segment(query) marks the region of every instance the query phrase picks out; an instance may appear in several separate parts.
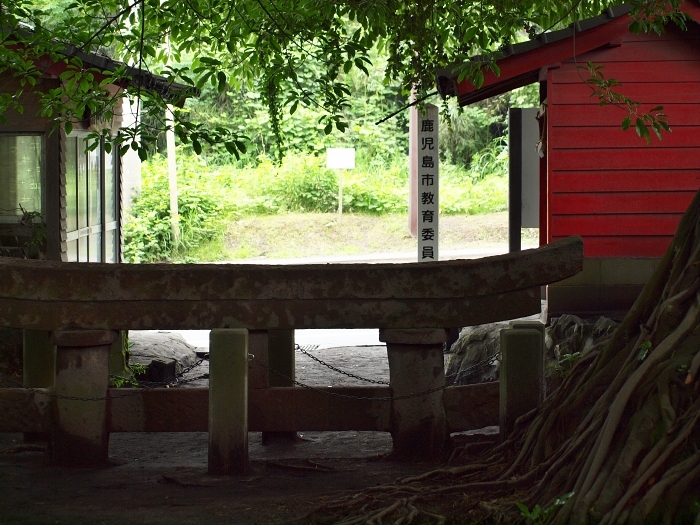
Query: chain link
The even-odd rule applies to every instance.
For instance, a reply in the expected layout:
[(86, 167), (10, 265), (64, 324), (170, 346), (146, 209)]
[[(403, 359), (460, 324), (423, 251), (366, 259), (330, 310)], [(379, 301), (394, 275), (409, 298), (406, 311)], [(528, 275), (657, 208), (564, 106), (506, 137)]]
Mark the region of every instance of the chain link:
[[(184, 369), (172, 380), (160, 382), (152, 382), (140, 381), (138, 387), (134, 387), (132, 392), (115, 395), (96, 397), (87, 397), (69, 396), (48, 392), (44, 389), (26, 387), (21, 383), (4, 374), (0, 373), (2, 379), (18, 388), (51, 398), (56, 399), (72, 401), (103, 401), (128, 397), (139, 395), (144, 391), (162, 387), (169, 388), (177, 386), (195, 381), (209, 378), (209, 374), (204, 374), (197, 377), (180, 380), (184, 375), (200, 365), (206, 359), (200, 359), (198, 362)], [(120, 376), (110, 375), (110, 378), (118, 377), (124, 379)], [(127, 389), (117, 389), (121, 392)]]
[[(314, 349), (318, 348), (318, 345), (308, 345), (304, 347), (295, 344), (296, 350), (322, 365), (340, 374), (356, 379), (374, 384), (389, 385), (389, 382), (370, 379), (347, 372), (332, 365), (309, 353), (307, 348)], [(458, 378), (468, 373), (485, 367), (500, 359), (500, 351), (489, 356), (485, 359), (455, 373), (446, 375), (444, 379)]]
[[(295, 344), (297, 350), (308, 357), (322, 365), (340, 374), (356, 379), (370, 383), (384, 385), (389, 385), (389, 382), (385, 381), (369, 379), (347, 372), (332, 365), (309, 353), (305, 348)], [(316, 344), (313, 349), (318, 348)]]
[(325, 395), (347, 399), (385, 401), (392, 401), (401, 400), (424, 396), (433, 393), (445, 390), (450, 385), (446, 385), (414, 394), (399, 396), (379, 397), (355, 396), (333, 392), (308, 385), (291, 378), (284, 374), (271, 368), (259, 360), (251, 354), (253, 360), (265, 369), (274, 374), (300, 387)]
[[(139, 382), (139, 387), (134, 388), (132, 392), (118, 395), (86, 398), (82, 397), (61, 395), (48, 392), (44, 389), (25, 387), (19, 382), (4, 374), (0, 373), (0, 378), (16, 387), (52, 398), (57, 399), (76, 401), (102, 401), (139, 395), (144, 391), (164, 387), (169, 388), (209, 378), (209, 374), (205, 374), (192, 378), (180, 379), (186, 374), (202, 364), (206, 359), (201, 359), (194, 364), (183, 369), (173, 380), (161, 382)], [(427, 395), (444, 390), (452, 385), (447, 385), (409, 395), (382, 397), (354, 396), (335, 392), (310, 386), (293, 379), (282, 373), (269, 367), (251, 354), (254, 361), (268, 371), (300, 387), (317, 392), (324, 395), (348, 399), (384, 401), (404, 400)], [(297, 345), (297, 349), (312, 359), (329, 368), (346, 376), (376, 384), (388, 385), (390, 383), (363, 378), (343, 371), (315, 357)], [(496, 352), (485, 359), (473, 365), (454, 374), (447, 375), (446, 379), (464, 374), (489, 365), (500, 358), (500, 352)]]
[(447, 375), (446, 378), (447, 379), (455, 377), (455, 382), (462, 376), (466, 375), (467, 373), (475, 371), (479, 369), (485, 368), (492, 364), (496, 361), (501, 359), (501, 353), (502, 352), (498, 351), (483, 360), (472, 365), (453, 374)]

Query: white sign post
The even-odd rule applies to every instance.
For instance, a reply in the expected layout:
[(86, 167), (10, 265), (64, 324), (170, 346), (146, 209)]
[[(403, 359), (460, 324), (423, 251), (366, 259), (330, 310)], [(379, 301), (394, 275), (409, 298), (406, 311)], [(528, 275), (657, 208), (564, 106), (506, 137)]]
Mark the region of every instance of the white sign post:
[(419, 117), (417, 139), (418, 165), (417, 220), (418, 262), (438, 261), (439, 227), (439, 165), (438, 142), (438, 107), (429, 103)]
[(339, 188), (338, 205), (338, 214), (342, 216), (343, 190), (343, 169), (355, 169), (355, 148), (327, 148), (327, 168), (332, 169), (339, 169), (339, 179), (338, 184)]

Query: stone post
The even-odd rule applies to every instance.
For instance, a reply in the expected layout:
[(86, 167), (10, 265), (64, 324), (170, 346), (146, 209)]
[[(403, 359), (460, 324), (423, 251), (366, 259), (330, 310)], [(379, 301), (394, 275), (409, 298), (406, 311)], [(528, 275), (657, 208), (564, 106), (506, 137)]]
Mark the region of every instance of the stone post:
[[(286, 379), (272, 372), (269, 373), (269, 387), (293, 387), (295, 376), (295, 337), (294, 330), (269, 330), (267, 334), (268, 340), (268, 357), (270, 369), (275, 370), (290, 379)], [(269, 444), (273, 441), (293, 441), (297, 439), (297, 433), (294, 431), (270, 431), (266, 432), (262, 432), (262, 441), (263, 445)]]
[(208, 470), (209, 474), (244, 475), (249, 472), (248, 440), (248, 332), (244, 329), (213, 329), (210, 334), (209, 359), (210, 363), (209, 380), (209, 429)]
[[(56, 370), (56, 347), (49, 340), (50, 336), (49, 332), (36, 330), (23, 330), (23, 386), (30, 388), (49, 388), (54, 386)], [(46, 441), (50, 435), (43, 433), (24, 433), (24, 442)]]
[(76, 330), (51, 332), (50, 343), (56, 345), (56, 369), (53, 410), (53, 421), (50, 446), (50, 458), (53, 463), (74, 466), (96, 466), (106, 463), (108, 456), (108, 444), (109, 440), (106, 397), (109, 384), (109, 351), (117, 336), (117, 332), (104, 330)]
[(505, 440), (512, 430), (516, 419), (540, 405), (544, 396), (543, 344), (542, 329), (536, 328), (511, 328), (500, 331), (500, 346), (502, 357), (500, 365), (500, 435), (501, 441)]
[(538, 361), (532, 364), (538, 369), (538, 386), (534, 389), (538, 399), (537, 407), (543, 402), (546, 394), (545, 367), (545, 353), (544, 349), (545, 339), (545, 324), (540, 321), (529, 321), (517, 320), (509, 322), (509, 327), (512, 329), (533, 329), (538, 331), (541, 336), (541, 342), (539, 348), (539, 356), (536, 355), (532, 357)]
[[(390, 374), (390, 386), (394, 397), (408, 396), (444, 387), (445, 381), (443, 355), (443, 345), (448, 339), (447, 331), (443, 329), (381, 329), (379, 336), (380, 341), (386, 342), (388, 355)], [(443, 389), (432, 393), (392, 402), (392, 423), (393, 455), (399, 459), (413, 459), (440, 458), (448, 438), (447, 426), (443, 398)]]

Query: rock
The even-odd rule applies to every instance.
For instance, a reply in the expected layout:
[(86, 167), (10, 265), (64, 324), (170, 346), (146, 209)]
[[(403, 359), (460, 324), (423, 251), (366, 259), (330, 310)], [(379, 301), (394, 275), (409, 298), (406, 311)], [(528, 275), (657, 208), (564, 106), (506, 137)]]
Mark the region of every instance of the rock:
[(185, 368), (193, 365), (197, 361), (196, 348), (187, 343), (179, 333), (161, 331), (157, 332), (135, 331), (129, 331), (130, 351), (129, 362), (144, 365), (147, 369), (145, 374), (137, 375), (137, 379), (143, 381), (162, 382), (171, 380)]
[(499, 377), (499, 362), (497, 358), (490, 361), (490, 356), (497, 356), (500, 350), (500, 330), (508, 327), (509, 321), (499, 322), (473, 326), (462, 329), (458, 340), (452, 345), (446, 365), (446, 380), (448, 384), (462, 385), (496, 381)]
[[(616, 322), (603, 316), (591, 323), (574, 315), (566, 314), (556, 318), (552, 318), (545, 330), (545, 371), (548, 392), (555, 388), (578, 358), (612, 333), (617, 326)], [(465, 327), (461, 332), (459, 338), (451, 347), (446, 361), (446, 379), (448, 384), (463, 385), (494, 381), (499, 379), (499, 370), (500, 362), (497, 358), (489, 360), (490, 356), (497, 356), (500, 351), (500, 331), (508, 326), (510, 321)]]
[(547, 392), (552, 391), (558, 385), (581, 355), (588, 351), (610, 335), (616, 328), (618, 323), (607, 317), (599, 317), (593, 322), (583, 320), (574, 315), (565, 314), (557, 318), (552, 318), (545, 330), (545, 375), (547, 383)]

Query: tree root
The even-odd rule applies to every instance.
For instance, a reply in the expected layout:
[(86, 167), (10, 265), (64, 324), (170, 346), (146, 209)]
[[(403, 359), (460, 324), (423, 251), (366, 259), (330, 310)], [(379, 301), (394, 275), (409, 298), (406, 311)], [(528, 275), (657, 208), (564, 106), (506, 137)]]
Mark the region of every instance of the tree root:
[[(683, 218), (672, 243), (653, 276), (615, 332), (583, 355), (560, 385), (548, 395), (539, 409), (519, 418), (511, 435), (502, 443), (487, 450), (467, 446), (455, 450), (447, 466), (378, 487), (373, 487), (322, 510), (355, 517), (337, 520), (345, 525), (390, 522), (399, 525), (446, 521), (442, 515), (431, 513), (435, 506), (449, 498), (448, 509), (463, 519), (467, 516), (501, 521), (517, 520), (516, 502), (548, 509), (543, 522), (561, 524), (595, 522), (600, 525), (655, 520), (670, 524), (682, 514), (684, 520), (697, 511), (694, 525), (700, 525), (700, 513), (695, 508), (700, 472), (700, 388), (700, 190)], [(564, 504), (562, 494), (574, 493)], [(429, 503), (431, 511), (421, 509)]]

